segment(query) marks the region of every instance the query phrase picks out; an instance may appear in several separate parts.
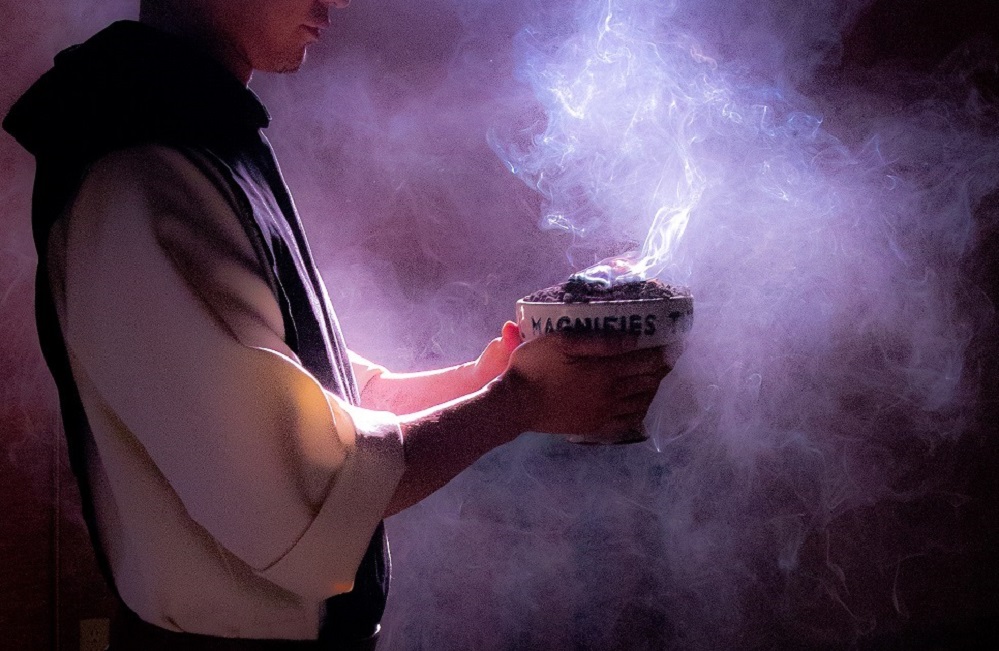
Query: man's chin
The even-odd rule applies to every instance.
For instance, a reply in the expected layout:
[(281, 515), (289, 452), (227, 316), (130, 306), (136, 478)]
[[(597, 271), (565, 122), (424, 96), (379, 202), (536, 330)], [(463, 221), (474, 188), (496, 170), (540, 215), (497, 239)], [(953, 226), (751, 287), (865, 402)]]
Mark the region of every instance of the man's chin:
[(305, 48), (295, 56), (290, 56), (279, 61), (276, 61), (271, 65), (265, 68), (258, 68), (262, 72), (285, 73), (293, 73), (298, 71), (304, 63), (307, 57)]

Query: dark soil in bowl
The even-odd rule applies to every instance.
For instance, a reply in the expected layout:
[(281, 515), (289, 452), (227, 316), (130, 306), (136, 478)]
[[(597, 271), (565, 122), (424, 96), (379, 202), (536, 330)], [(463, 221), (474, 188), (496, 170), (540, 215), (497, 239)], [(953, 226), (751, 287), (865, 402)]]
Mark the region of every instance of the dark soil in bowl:
[(536, 291), (522, 300), (537, 303), (583, 303), (617, 301), (670, 299), (679, 296), (689, 295), (689, 291), (669, 285), (654, 279), (627, 283), (611, 286), (590, 282), (575, 276), (564, 283)]

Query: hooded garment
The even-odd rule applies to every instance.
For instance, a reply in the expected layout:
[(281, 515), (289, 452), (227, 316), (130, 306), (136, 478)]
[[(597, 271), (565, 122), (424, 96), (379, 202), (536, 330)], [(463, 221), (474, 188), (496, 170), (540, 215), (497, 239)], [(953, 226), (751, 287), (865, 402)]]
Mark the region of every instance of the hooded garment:
[[(71, 464), (80, 484), (85, 516), (105, 578), (115, 587), (96, 517), (87, 457), (91, 431), (70, 362), (48, 276), (48, 247), (53, 226), (64, 215), (93, 165), (113, 152), (153, 145), (179, 152), (227, 196), (244, 229), (281, 311), (286, 344), (321, 386), (350, 405), (358, 405), (359, 395), (340, 330), (306, 242), (300, 222), (269, 145), (260, 131), (269, 124), (269, 115), (254, 94), (221, 65), (179, 39), (138, 23), (119, 21), (82, 44), (63, 51), (56, 57), (54, 68), (42, 76), (13, 107), (3, 125), (37, 160), (32, 219), (39, 264), (36, 285), (36, 316), (41, 348), (57, 385)], [(334, 640), (364, 638), (374, 632), (383, 613), (389, 578), (387, 542), (380, 522), (357, 572), (353, 590), (328, 599), (318, 638)]]

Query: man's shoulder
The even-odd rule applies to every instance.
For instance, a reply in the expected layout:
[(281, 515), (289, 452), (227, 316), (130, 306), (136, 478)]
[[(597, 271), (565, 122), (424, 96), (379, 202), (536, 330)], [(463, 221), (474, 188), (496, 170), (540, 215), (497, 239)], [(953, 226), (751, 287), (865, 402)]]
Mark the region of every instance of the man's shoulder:
[(82, 198), (97, 195), (105, 202), (112, 201), (149, 204), (157, 212), (176, 212), (187, 213), (192, 207), (203, 213), (208, 208), (230, 212), (234, 206), (234, 197), (221, 169), (207, 153), (192, 149), (185, 149), (156, 144), (148, 144), (115, 150), (102, 156), (89, 165), (83, 176), (76, 198), (76, 204)]
[(100, 157), (90, 164), (84, 178), (85, 182), (107, 182), (120, 187), (128, 187), (131, 182), (140, 182), (140, 187), (154, 189), (164, 184), (181, 180), (192, 180), (188, 177), (204, 176), (204, 170), (195, 163), (195, 154), (191, 151), (160, 144), (145, 144), (114, 150)]
[(206, 154), (162, 145), (151, 144), (120, 149), (104, 155), (89, 166), (67, 210), (74, 229), (99, 229), (106, 232), (145, 230), (150, 230), (161, 243), (174, 240), (177, 233), (199, 233), (217, 239), (238, 242), (241, 249), (247, 236), (237, 215), (237, 203), (219, 171), (209, 162)]
[(202, 153), (159, 145), (147, 145), (114, 151), (93, 163), (57, 232), (64, 233), (66, 247), (96, 255), (100, 251), (112, 251), (142, 259), (165, 254), (189, 284), (203, 295), (213, 294), (231, 277), (245, 278), (246, 273), (270, 283), (260, 252), (255, 246), (232, 199), (219, 185), (212, 172), (198, 157)]

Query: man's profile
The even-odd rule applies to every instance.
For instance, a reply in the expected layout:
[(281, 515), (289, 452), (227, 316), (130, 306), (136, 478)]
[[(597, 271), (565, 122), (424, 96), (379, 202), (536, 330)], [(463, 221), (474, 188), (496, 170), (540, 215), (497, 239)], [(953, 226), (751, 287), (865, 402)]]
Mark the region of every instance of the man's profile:
[(393, 373), (349, 351), (273, 153), (263, 133), (271, 118), (247, 85), (254, 71), (296, 71), (343, 0), (143, 0), (140, 22), (119, 22), (56, 57), (56, 64), (15, 104), (4, 125), (37, 160), (32, 224), (39, 256), (36, 310), (42, 348), (57, 385), (73, 469), (81, 484), (85, 515), (106, 578), (120, 600), (122, 613), (112, 629), (112, 649), (139, 648), (374, 648), (390, 579), (383, 520), (434, 492), (486, 452), (529, 430), (611, 441), (638, 428), (668, 367), (660, 349), (634, 350), (628, 339), (547, 337), (520, 346), (516, 326), (509, 322), (476, 360), (453, 368), (414, 374)]

